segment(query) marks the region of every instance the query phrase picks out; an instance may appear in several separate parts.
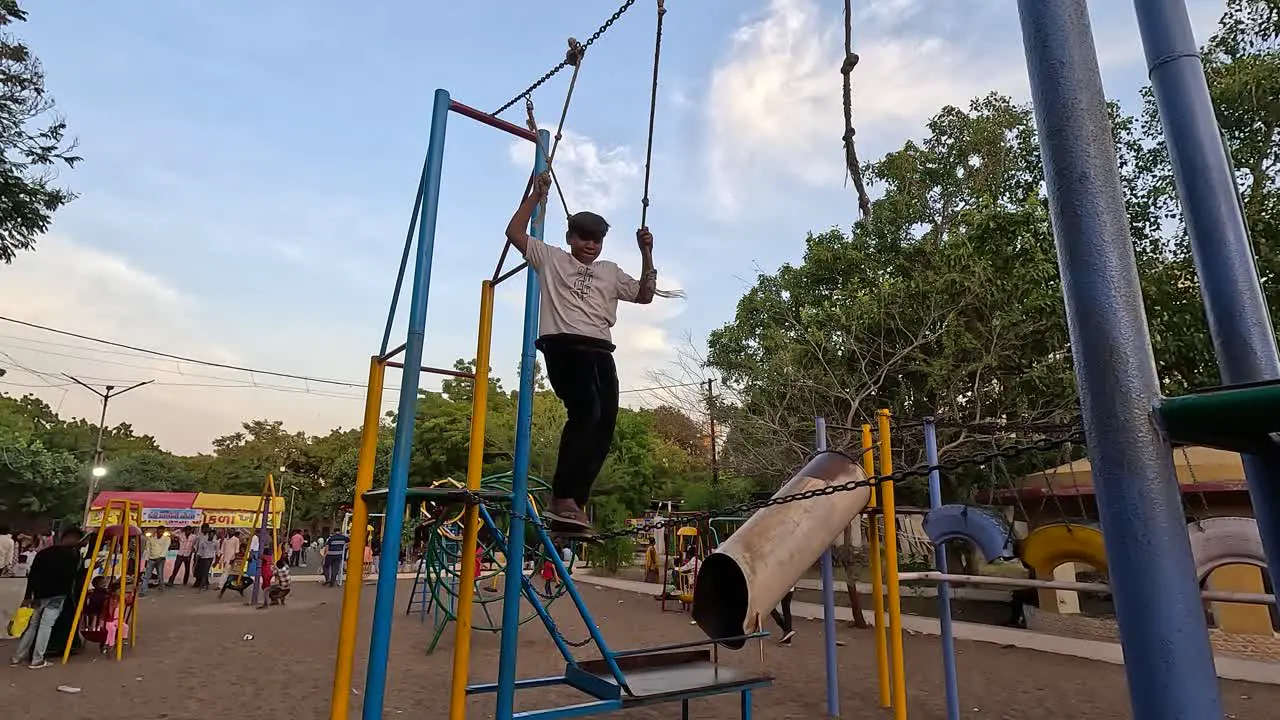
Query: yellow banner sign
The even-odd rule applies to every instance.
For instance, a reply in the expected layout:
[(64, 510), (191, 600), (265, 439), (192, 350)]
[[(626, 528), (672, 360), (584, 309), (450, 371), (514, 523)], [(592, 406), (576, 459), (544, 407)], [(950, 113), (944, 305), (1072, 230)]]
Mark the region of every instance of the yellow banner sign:
[[(261, 526), (261, 514), (250, 511), (232, 511), (185, 509), (143, 508), (141, 526), (148, 527), (159, 525), (174, 528), (206, 524), (214, 529), (231, 528), (251, 528)], [(96, 528), (102, 524), (103, 509), (92, 509), (89, 514), (87, 526)], [(278, 528), (283, 515), (278, 512), (272, 514), (269, 526)], [(108, 519), (108, 524), (120, 524), (120, 511), (113, 510)], [(132, 522), (137, 523), (136, 516)]]

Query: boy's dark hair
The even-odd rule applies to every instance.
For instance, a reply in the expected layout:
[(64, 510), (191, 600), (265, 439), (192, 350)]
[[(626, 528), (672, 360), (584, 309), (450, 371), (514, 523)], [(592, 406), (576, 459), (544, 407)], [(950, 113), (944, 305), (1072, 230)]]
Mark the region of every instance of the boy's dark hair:
[(568, 233), (576, 236), (585, 240), (591, 240), (602, 241), (607, 233), (610, 226), (603, 217), (595, 213), (587, 211), (581, 211), (568, 217)]
[(69, 525), (63, 529), (60, 537), (65, 540), (69, 539), (74, 536), (74, 537), (77, 542), (83, 538), (84, 534), (80, 527), (76, 525)]
[(287, 566), (288, 562), (286, 555), (282, 553), (280, 557), (276, 560), (276, 567), (281, 568)]

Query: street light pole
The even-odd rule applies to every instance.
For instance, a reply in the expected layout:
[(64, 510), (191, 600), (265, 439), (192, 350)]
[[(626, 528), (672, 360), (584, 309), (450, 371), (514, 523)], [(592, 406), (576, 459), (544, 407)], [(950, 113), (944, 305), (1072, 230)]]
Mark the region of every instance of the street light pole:
[(110, 399), (153, 382), (153, 380), (142, 381), (117, 392), (114, 385), (105, 385), (105, 392), (101, 391), (78, 379), (64, 373), (65, 377), (97, 395), (101, 398), (101, 409), (99, 425), (94, 453), (93, 464), (82, 519), (82, 527), (87, 524), (93, 498), (96, 494), (101, 478), (107, 474), (107, 470), (103, 461), (103, 442), (107, 409)]

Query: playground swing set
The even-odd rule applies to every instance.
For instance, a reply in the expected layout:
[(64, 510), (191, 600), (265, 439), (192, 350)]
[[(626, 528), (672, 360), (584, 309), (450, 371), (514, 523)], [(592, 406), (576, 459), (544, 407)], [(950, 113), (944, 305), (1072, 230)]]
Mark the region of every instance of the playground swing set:
[[(1205, 625), (1198, 577), (1215, 562), (1258, 562), (1276, 579), (1280, 568), (1264, 559), (1280, 556), (1280, 460), (1274, 434), (1280, 431), (1280, 361), (1231, 178), (1184, 4), (1179, 0), (1152, 0), (1136, 3), (1158, 107), (1166, 132), (1225, 386), (1174, 399), (1160, 397), (1112, 150), (1077, 153), (1111, 137), (1085, 0), (1018, 1), (1086, 434), (1090, 439), (1102, 527), (1060, 523), (1034, 528), (1022, 542), (1023, 559), (1038, 573), (1051, 576), (1053, 563), (1083, 561), (1110, 575), (1121, 625), (1133, 715), (1139, 720), (1189, 720), (1222, 715), (1207, 633), (1186, 632)], [(555, 549), (555, 542), (528, 500), (528, 468), (539, 289), (537, 273), (527, 272), (515, 459), (509, 490), (484, 489), (481, 478), (494, 287), (525, 267), (503, 272), (507, 246), (491, 279), (482, 281), (476, 371), (470, 374), (421, 366), (447, 117), (454, 112), (536, 144), (533, 178), (552, 169), (555, 147), (534, 120), (530, 93), (562, 68), (573, 67), (561, 128), (586, 49), (635, 2), (628, 0), (586, 44), (572, 41), (564, 63), (491, 115), (461, 104), (442, 89), (435, 93), (430, 142), (380, 353), (372, 357), (355, 502), (351, 552), (363, 553), (386, 367), (403, 369), (391, 472), (386, 492), (386, 546), (381, 558), (362, 713), (365, 720), (382, 718), (397, 562), (420, 373), (433, 372), (475, 381), (466, 488), (423, 488), (422, 499), (463, 509), (450, 720), (465, 718), (467, 695), (495, 693), (497, 720), (579, 717), (653, 703), (680, 702), (684, 718), (694, 697), (739, 693), (743, 719), (752, 716), (752, 691), (773, 683), (766, 671), (718, 665), (718, 647), (737, 649), (764, 636), (762, 621), (808, 565), (823, 558), (829, 680), (834, 676), (834, 616), (830, 602), (829, 543), (859, 514), (868, 511), (882, 702), (900, 720), (907, 714), (898, 583), (908, 579), (940, 582), (949, 717), (959, 717), (948, 600), (950, 583), (978, 581), (946, 574), (944, 544), (958, 538), (974, 544), (991, 560), (1009, 553), (1009, 528), (985, 509), (941, 504), (935, 426), (925, 423), (932, 512), (925, 523), (939, 553), (937, 573), (899, 574), (896, 561), (880, 562), (881, 521), (885, 559), (898, 557), (891, 452), (881, 450), (879, 475), (873, 475), (869, 451), (859, 460), (825, 449), (825, 432), (818, 432), (818, 454), (705, 560), (696, 581), (691, 613), (709, 640), (623, 651), (610, 649)], [(1206, 445), (1242, 454), (1258, 520), (1256, 541), (1242, 523), (1202, 521), (1184, 541), (1169, 530), (1184, 525), (1168, 443)], [(481, 526), (506, 560), (498, 676), (495, 683), (468, 685), (475, 569), (471, 562)], [(589, 632), (601, 659), (578, 661), (524, 572), (524, 541), (528, 529), (549, 559)], [(520, 680), (515, 675), (521, 599), (528, 601), (566, 661), (563, 675)], [(348, 569), (330, 718), (348, 717), (360, 585)], [(569, 686), (590, 698), (575, 705), (514, 712), (518, 688)], [(388, 350), (399, 293), (417, 237), (407, 340)], [(664, 5), (659, 0), (642, 221), (646, 214)], [(496, 117), (524, 98), (528, 130)], [(544, 237), (545, 204), (531, 220), (531, 236)], [(838, 717), (838, 695), (829, 681), (828, 716)], [(880, 411), (880, 443), (887, 443), (889, 414)], [(1055, 587), (1068, 584), (1033, 578), (1023, 586)], [(864, 448), (870, 448), (870, 426), (863, 426)]]
[[(74, 645), (74, 634), (78, 633), (87, 642), (98, 643), (103, 654), (113, 648), (116, 661), (122, 659), (124, 646), (136, 647), (137, 631), (137, 590), (143, 576), (140, 571), (144, 538), (141, 527), (143, 507), (141, 503), (126, 499), (112, 499), (107, 501), (86, 562), (86, 569), (72, 620), (73, 636), (65, 642), (61, 663), (67, 664)], [(101, 587), (94, 583), (101, 578)]]
[(245, 590), (251, 590), (250, 604), (257, 606), (259, 602), (259, 593), (267, 590), (260, 588), (261, 563), (268, 561), (268, 554), (264, 550), (269, 549), (270, 562), (280, 558), (281, 548), (279, 540), (279, 519), (283, 512), (284, 497), (278, 494), (272, 472), (268, 473), (264, 481), (255, 515), (254, 523), (257, 527), (252, 534), (258, 538), (260, 550), (255, 555), (251, 550), (251, 539), (244, 542), (238, 570), (231, 567), (225, 568), (226, 575), (219, 597), (229, 589), (235, 591), (242, 597)]

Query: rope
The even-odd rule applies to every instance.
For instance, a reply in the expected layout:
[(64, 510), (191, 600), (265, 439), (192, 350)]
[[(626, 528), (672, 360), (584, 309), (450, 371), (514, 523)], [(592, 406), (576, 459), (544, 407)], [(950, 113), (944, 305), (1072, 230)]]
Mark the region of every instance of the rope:
[[(529, 86), (490, 114), (496, 116), (513, 106), (523, 98), (529, 97), (534, 91), (570, 64), (567, 57), (543, 75)], [(625, 0), (619, 8), (581, 45), (582, 54), (601, 37), (637, 0)]]
[(844, 9), (845, 31), (844, 40), (845, 58), (842, 64), (841, 71), (843, 78), (843, 92), (844, 130), (843, 140), (847, 170), (857, 192), (859, 209), (863, 218), (868, 217), (871, 210), (870, 199), (866, 191), (859, 161), (857, 155), (854, 141), (855, 133), (852, 120), (852, 97), (851, 74), (861, 58), (852, 51), (852, 17), (851, 0), (844, 0)]
[(653, 62), (645, 167), (644, 184), (642, 201), (642, 213), (640, 227), (647, 227), (647, 213), (650, 203), (649, 194), (653, 146), (655, 130), (656, 107), (658, 90), (660, 57), (661, 49), (663, 22), (666, 10), (664, 0), (657, 0), (657, 21)]
[[(537, 143), (538, 149), (546, 161), (546, 167), (561, 202), (567, 220), (570, 214), (562, 188), (551, 163), (552, 154), (548, 154), (540, 139)], [(538, 125), (534, 115), (534, 106), (531, 98), (525, 97), (526, 115), (526, 124), (533, 133), (538, 134)], [(541, 211), (540, 215), (545, 225), (545, 197), (541, 205)], [(525, 195), (531, 190), (536, 178), (531, 176)], [(567, 96), (565, 107), (567, 113), (568, 99)], [(563, 115), (560, 123), (563, 125)], [(569, 89), (571, 96), (572, 88)]]
[(551, 167), (559, 145), (576, 83), (581, 67), (581, 62), (585, 54), (584, 46), (571, 36), (567, 41), (569, 46), (565, 61), (574, 67), (569, 84), (558, 125), (555, 133), (551, 150), (547, 158), (548, 167)]

